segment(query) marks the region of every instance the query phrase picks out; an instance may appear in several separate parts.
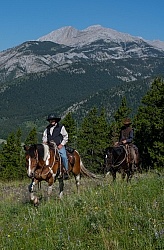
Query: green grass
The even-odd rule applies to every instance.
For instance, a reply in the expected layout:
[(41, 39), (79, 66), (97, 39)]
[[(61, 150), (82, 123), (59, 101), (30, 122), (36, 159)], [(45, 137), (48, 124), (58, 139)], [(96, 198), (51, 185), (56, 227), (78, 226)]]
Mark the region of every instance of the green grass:
[(27, 189), (28, 181), (11, 183), (4, 184), (0, 182), (0, 188), (2, 196), (0, 204), (0, 249), (5, 250), (12, 250), (31, 249), (40, 250), (55, 249), (84, 250), (88, 249), (95, 250), (160, 250), (164, 249), (164, 222), (163, 213), (164, 209), (163, 204), (163, 175), (149, 174), (142, 174), (139, 178), (133, 178), (131, 184), (123, 182), (118, 178), (115, 184), (111, 182), (111, 178), (100, 181), (95, 181), (86, 179), (82, 179), (82, 183), (80, 195), (76, 193), (75, 185), (73, 180), (67, 181), (65, 185), (66, 194), (61, 202), (57, 197), (58, 188), (57, 183), (54, 186), (53, 194), (49, 202), (43, 198), (47, 195), (44, 190), (45, 185), (43, 184), (41, 193), (38, 194), (43, 197), (38, 208), (34, 207), (29, 201), (28, 191)]

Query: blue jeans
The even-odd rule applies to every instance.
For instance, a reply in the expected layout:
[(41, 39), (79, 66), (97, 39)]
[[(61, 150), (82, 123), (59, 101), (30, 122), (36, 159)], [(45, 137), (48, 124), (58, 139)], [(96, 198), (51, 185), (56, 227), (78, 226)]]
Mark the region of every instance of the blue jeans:
[(67, 172), (68, 168), (68, 159), (67, 158), (65, 146), (64, 146), (60, 149), (58, 149), (60, 155), (62, 159), (63, 164)]

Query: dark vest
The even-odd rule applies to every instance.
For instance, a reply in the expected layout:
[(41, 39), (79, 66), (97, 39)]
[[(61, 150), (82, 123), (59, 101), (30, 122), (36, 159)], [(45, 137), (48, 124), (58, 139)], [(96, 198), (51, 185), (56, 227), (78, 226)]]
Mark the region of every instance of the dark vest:
[(122, 127), (121, 131), (120, 140), (125, 140), (129, 138), (129, 135), (132, 130), (132, 128), (130, 127)]
[(47, 140), (48, 142), (53, 141), (57, 144), (57, 146), (62, 143), (63, 137), (61, 133), (60, 134), (62, 126), (62, 125), (57, 124), (57, 125), (53, 130), (53, 132), (51, 136), (50, 131), (51, 126), (47, 126)]

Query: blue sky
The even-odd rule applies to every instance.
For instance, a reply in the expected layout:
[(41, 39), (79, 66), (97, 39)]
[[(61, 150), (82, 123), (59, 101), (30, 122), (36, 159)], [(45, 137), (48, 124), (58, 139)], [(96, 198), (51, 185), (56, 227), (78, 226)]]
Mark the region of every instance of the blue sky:
[(164, 0), (0, 0), (0, 51), (16, 46), (26, 41), (34, 40), (64, 26), (72, 26), (77, 29), (81, 30), (93, 25), (99, 24), (104, 27), (109, 28), (135, 36), (139, 36), (149, 40), (159, 40), (164, 41)]

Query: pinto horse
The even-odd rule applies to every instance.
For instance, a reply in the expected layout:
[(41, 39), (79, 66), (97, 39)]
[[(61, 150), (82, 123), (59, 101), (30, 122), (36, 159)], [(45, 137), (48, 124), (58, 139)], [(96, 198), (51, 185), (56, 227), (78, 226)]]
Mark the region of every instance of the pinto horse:
[(124, 179), (127, 174), (127, 182), (131, 179), (134, 173), (134, 171), (136, 171), (140, 170), (139, 163), (140, 163), (139, 159), (139, 155), (138, 151), (133, 157), (131, 154), (134, 150), (129, 148), (129, 145), (124, 146), (124, 145), (121, 144), (121, 145), (114, 147), (110, 147), (106, 148), (105, 152), (104, 165), (104, 175), (111, 173), (113, 178), (113, 182), (116, 178), (116, 174), (117, 172), (121, 173), (122, 178)]
[[(54, 142), (54, 144), (50, 146), (42, 144), (36, 144), (28, 146), (24, 145), (27, 173), (28, 177), (33, 180), (29, 186), (29, 191), (31, 195), (31, 199), (34, 203), (34, 205), (38, 205), (39, 200), (34, 194), (34, 186), (42, 181), (46, 181), (48, 184), (48, 197), (51, 196), (53, 183), (58, 179), (59, 183), (59, 198), (62, 198), (64, 185), (63, 179), (64, 169), (61, 158), (58, 152), (57, 146)], [(69, 169), (69, 174), (71, 171), (75, 178), (76, 183), (77, 191), (79, 191), (80, 180), (81, 174), (82, 174), (91, 178), (95, 178), (96, 176), (84, 167), (80, 156), (78, 151), (74, 150), (71, 148), (67, 148), (67, 153)]]

